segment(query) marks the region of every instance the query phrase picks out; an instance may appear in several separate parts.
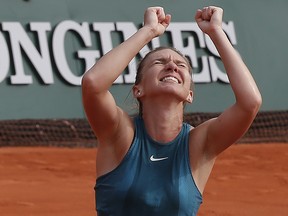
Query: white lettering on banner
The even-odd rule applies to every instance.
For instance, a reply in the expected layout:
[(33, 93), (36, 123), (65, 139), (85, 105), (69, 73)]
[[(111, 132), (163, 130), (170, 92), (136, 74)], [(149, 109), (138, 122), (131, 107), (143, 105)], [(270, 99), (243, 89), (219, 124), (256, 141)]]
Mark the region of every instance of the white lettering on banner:
[(0, 83), (4, 80), (7, 75), (9, 68), (10, 65), (9, 52), (5, 39), (1, 33), (0, 36)]
[(11, 84), (32, 84), (32, 78), (30, 75), (26, 75), (24, 71), (22, 58), (21, 51), (21, 47), (36, 69), (45, 84), (53, 84), (52, 68), (49, 54), (48, 45), (46, 34), (46, 31), (50, 31), (51, 27), (49, 23), (37, 23), (31, 22), (30, 27), (31, 31), (37, 32), (37, 36), (41, 53), (41, 55), (37, 50), (20, 24), (21, 23), (9, 22), (3, 22), (2, 25), (3, 30), (9, 32), (12, 50), (12, 54), (14, 61), (15, 70), (16, 74), (11, 76)]
[(58, 69), (63, 78), (69, 83), (73, 85), (81, 85), (81, 76), (76, 76), (71, 70), (67, 62), (65, 51), (64, 43), (66, 32), (71, 31), (75, 32), (80, 36), (83, 41), (85, 46), (87, 47), (91, 47), (92, 43), (90, 35), (89, 26), (87, 22), (80, 24), (74, 21), (68, 21), (70, 20), (67, 21), (63, 21), (56, 26), (58, 27), (56, 27), (53, 35), (52, 44), (54, 59), (56, 63)]
[[(103, 55), (110, 51), (113, 47), (112, 41), (111, 32), (116, 31), (114, 23), (104, 23), (106, 22), (101, 23), (97, 22), (99, 23), (93, 23), (93, 29), (95, 32), (99, 32), (100, 37), (100, 41)], [(115, 80), (115, 83), (120, 83), (118, 84), (124, 83), (123, 78), (124, 77), (120, 76)], [(91, 66), (94, 64), (90, 65)]]
[[(94, 63), (94, 62), (113, 48), (113, 42), (112, 33), (115, 32), (122, 34), (122, 40), (126, 40), (138, 30), (132, 22), (94, 22), (90, 28), (89, 23), (85, 22), (81, 24), (71, 20), (66, 20), (57, 24), (55, 28), (51, 28), (51, 24), (47, 22), (30, 22), (28, 25), (30, 31), (25, 31), (25, 28), (18, 22), (2, 22), (2, 29), (0, 32), (0, 83), (8, 77), (9, 70), (15, 69), (10, 76), (11, 84), (33, 84), (33, 78), (29, 71), (24, 71), (23, 58), (24, 53), (40, 77), (44, 84), (54, 84), (54, 79), (52, 65), (50, 60), (54, 60), (56, 68), (64, 80), (73, 85), (80, 86), (82, 76)], [(220, 81), (220, 82), (229, 83), (226, 73), (218, 67), (219, 55), (214, 45), (208, 36), (202, 33), (195, 22), (175, 22), (170, 24), (167, 30), (172, 45), (179, 50), (191, 60), (193, 69), (197, 69), (199, 71), (192, 76), (195, 83), (208, 83)], [(76, 36), (71, 40), (78, 40), (83, 48), (76, 51), (74, 61), (84, 62), (84, 71), (78, 71), (70, 65), (65, 44), (66, 37), (68, 32)], [(122, 74), (115, 82), (115, 84), (129, 84), (133, 83), (136, 75), (137, 61), (135, 57), (129, 64), (127, 68), (127, 72)], [(228, 37), (233, 45), (237, 45), (234, 24), (231, 20), (227, 23), (223, 23), (223, 28)], [(99, 38), (99, 50), (93, 50), (92, 41), (92, 34), (96, 33)], [(151, 50), (147, 44), (139, 53), (139, 57), (143, 57)], [(151, 48), (161, 46), (159, 38), (154, 38), (151, 42)], [(207, 55), (197, 56), (197, 49), (208, 50)], [(47, 34), (52, 34), (52, 40), (50, 45)], [(183, 38), (184, 33), (190, 34), (185, 39), (185, 44)], [(34, 35), (34, 42), (31, 40), (30, 35)], [(5, 32), (8, 32), (8, 37), (4, 37)], [(13, 56), (13, 61), (8, 57)], [(49, 48), (49, 47), (51, 47), (51, 54)]]

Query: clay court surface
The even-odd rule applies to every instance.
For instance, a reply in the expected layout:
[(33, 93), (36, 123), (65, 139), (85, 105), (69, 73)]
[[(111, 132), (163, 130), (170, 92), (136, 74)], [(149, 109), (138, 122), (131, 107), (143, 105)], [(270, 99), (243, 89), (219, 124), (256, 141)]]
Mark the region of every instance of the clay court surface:
[[(0, 147), (0, 216), (95, 216), (94, 192), (93, 188), (95, 183), (95, 155), (98, 148), (64, 148), (22, 147)], [(234, 145), (220, 156), (216, 163), (203, 196), (204, 200), (199, 212), (198, 216), (288, 216), (288, 144), (270, 144), (242, 144)]]

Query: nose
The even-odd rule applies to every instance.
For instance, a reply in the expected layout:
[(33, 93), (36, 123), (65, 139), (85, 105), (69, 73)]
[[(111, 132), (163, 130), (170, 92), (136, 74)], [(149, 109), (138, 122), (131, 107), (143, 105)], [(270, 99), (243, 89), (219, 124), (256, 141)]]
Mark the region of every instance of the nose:
[(169, 71), (178, 72), (178, 65), (174, 62), (172, 60), (168, 62), (167, 62), (166, 66), (166, 70)]

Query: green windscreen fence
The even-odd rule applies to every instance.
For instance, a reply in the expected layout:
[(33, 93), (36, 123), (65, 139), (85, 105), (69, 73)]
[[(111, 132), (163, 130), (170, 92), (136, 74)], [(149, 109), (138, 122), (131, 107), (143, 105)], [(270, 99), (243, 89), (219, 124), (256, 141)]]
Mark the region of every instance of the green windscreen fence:
[[(97, 147), (97, 140), (86, 119), (27, 119), (25, 120), (8, 120), (0, 121), (0, 146), (40, 146), (75, 147)], [(267, 112), (260, 112), (245, 135), (237, 143), (259, 143), (288, 142), (288, 111), (271, 111)], [(220, 113), (192, 113), (184, 115), (184, 120), (194, 126), (196, 126), (209, 119), (218, 116)]]

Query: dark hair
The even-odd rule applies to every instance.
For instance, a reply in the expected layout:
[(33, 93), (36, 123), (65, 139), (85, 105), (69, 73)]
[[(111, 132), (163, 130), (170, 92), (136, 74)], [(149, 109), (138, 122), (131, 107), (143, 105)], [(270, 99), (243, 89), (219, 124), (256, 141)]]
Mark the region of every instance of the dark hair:
[[(194, 87), (194, 84), (192, 78), (192, 67), (191, 63), (187, 57), (181, 52), (175, 48), (173, 47), (166, 47), (160, 46), (162, 47), (158, 47), (152, 50), (148, 53), (146, 54), (144, 58), (141, 59), (138, 65), (136, 75), (135, 81), (135, 85), (139, 84), (141, 82), (143, 75), (143, 68), (145, 64), (147, 58), (152, 54), (162, 50), (169, 49), (175, 52), (181, 56), (185, 61), (187, 64), (189, 68), (189, 72), (191, 76), (191, 85), (190, 87), (193, 91)], [(139, 105), (139, 115), (142, 116), (142, 113), (143, 109), (141, 101), (138, 99), (137, 98)]]

